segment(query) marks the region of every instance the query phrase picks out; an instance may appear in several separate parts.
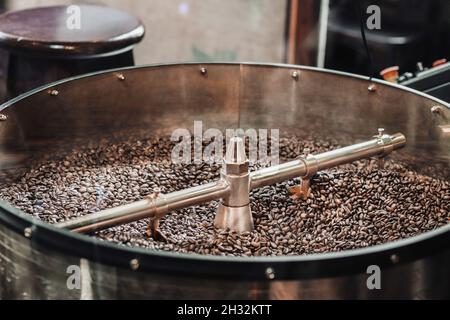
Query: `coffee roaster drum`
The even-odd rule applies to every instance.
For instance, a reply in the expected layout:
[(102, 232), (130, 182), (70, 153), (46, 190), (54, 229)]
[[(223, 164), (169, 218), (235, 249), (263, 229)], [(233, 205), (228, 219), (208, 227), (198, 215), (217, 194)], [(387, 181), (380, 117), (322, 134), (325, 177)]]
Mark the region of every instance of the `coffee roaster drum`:
[[(60, 158), (79, 146), (94, 146), (102, 141), (120, 141), (130, 137), (144, 138), (154, 134), (170, 134), (176, 128), (192, 129), (195, 120), (202, 121), (203, 128), (253, 128), (280, 129), (281, 136), (291, 133), (298, 135), (331, 135), (344, 144), (357, 142), (375, 134), (379, 126), (390, 132), (403, 132), (407, 138), (407, 146), (393, 156), (406, 161), (413, 170), (448, 181), (450, 177), (450, 107), (446, 103), (416, 91), (359, 76), (291, 65), (200, 63), (135, 67), (90, 74), (57, 82), (32, 91), (0, 106), (0, 178), (3, 184), (15, 179), (39, 160)], [(126, 247), (60, 229), (37, 220), (5, 202), (0, 203), (0, 298), (295, 298), (450, 298), (450, 225), (411, 238), (362, 249), (332, 253), (301, 256), (239, 258), (172, 253)], [(381, 290), (370, 290), (367, 286), (368, 266), (377, 265), (381, 271)], [(81, 276), (80, 289), (66, 285), (73, 272), (79, 269)]]

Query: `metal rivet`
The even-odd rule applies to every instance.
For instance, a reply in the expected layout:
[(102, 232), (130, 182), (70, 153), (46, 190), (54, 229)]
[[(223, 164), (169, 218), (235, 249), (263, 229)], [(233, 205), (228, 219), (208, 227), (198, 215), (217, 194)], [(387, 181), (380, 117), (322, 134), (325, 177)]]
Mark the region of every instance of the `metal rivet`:
[(275, 277), (275, 273), (273, 269), (274, 268), (269, 267), (267, 268), (265, 273), (267, 278), (271, 280), (273, 280)]
[(122, 73), (118, 73), (117, 75), (116, 73), (116, 77), (121, 81), (124, 81), (126, 79), (124, 75)]
[(376, 85), (372, 83), (372, 85), (371, 83), (368, 87), (368, 91), (371, 92), (375, 92), (377, 90), (377, 86)]
[(385, 129), (383, 128), (378, 128), (378, 137), (382, 137), (384, 133)]
[(203, 67), (200, 69), (200, 73), (203, 75), (206, 75), (207, 73), (207, 69)]
[(442, 114), (444, 110), (443, 107), (436, 105), (434, 106), (432, 106), (431, 109), (430, 109), (433, 114)]
[(24, 229), (24, 236), (27, 238), (31, 238), (32, 234), (32, 229), (28, 227)]
[(0, 114), (0, 121), (6, 121), (7, 120), (7, 116), (3, 114)]
[(48, 93), (49, 95), (53, 96), (57, 96), (59, 95), (59, 91), (55, 89), (51, 89), (53, 90), (49, 90)]
[(139, 267), (140, 266), (139, 261), (138, 259), (132, 259), (130, 262), (130, 266), (132, 270), (137, 270)]
[(392, 254), (390, 258), (391, 262), (395, 264), (397, 264), (400, 260), (399, 256), (395, 254)]
[(291, 76), (294, 80), (298, 80), (299, 76), (299, 72), (297, 71), (293, 71), (291, 75)]

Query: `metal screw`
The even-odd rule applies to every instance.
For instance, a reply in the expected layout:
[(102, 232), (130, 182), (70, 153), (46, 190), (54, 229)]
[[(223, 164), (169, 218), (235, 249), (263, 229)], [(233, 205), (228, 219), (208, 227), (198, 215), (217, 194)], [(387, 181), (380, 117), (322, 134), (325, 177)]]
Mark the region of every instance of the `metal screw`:
[(28, 227), (24, 229), (24, 236), (27, 238), (31, 238), (32, 234), (32, 229)]
[(200, 73), (203, 75), (206, 75), (207, 73), (207, 69), (203, 67), (200, 69)]
[(375, 92), (377, 90), (377, 86), (376, 85), (372, 83), (372, 85), (371, 83), (368, 87), (368, 91), (371, 92)]
[(6, 121), (7, 120), (7, 116), (3, 114), (0, 114), (0, 121)]
[(130, 266), (132, 270), (137, 270), (139, 267), (139, 260), (137, 259), (132, 259), (130, 262)]
[(294, 80), (298, 80), (299, 76), (299, 72), (297, 71), (293, 71), (291, 75), (291, 76)]
[(117, 73), (119, 74), (116, 74), (116, 76), (120, 81), (124, 81), (125, 80), (125, 76), (121, 73)]
[(383, 128), (378, 128), (378, 137), (382, 138), (381, 137), (383, 136), (385, 129)]
[(275, 273), (273, 269), (274, 268), (268, 267), (266, 270), (266, 276), (268, 279), (273, 280), (275, 277)]
[(59, 95), (59, 91), (55, 89), (51, 89), (53, 90), (49, 90), (48, 93), (49, 95), (53, 96), (57, 96)]
[(392, 254), (390, 258), (391, 262), (395, 264), (397, 264), (400, 260), (399, 256), (395, 254)]

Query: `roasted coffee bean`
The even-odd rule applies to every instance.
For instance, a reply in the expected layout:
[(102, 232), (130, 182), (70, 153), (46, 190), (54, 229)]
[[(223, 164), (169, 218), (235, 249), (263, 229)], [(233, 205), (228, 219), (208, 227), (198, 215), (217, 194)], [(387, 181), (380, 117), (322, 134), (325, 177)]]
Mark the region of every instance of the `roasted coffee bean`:
[[(167, 242), (158, 242), (146, 236), (147, 219), (95, 233), (95, 237), (124, 245), (158, 250), (215, 255), (250, 256), (299, 255), (347, 250), (375, 245), (413, 236), (438, 228), (450, 222), (450, 183), (420, 174), (399, 161), (387, 160), (385, 169), (378, 170), (376, 160), (362, 160), (351, 164), (320, 172), (311, 179), (311, 193), (306, 200), (292, 198), (287, 189), (298, 183), (296, 179), (251, 191), (251, 204), (256, 230), (239, 234), (233, 231), (215, 229), (213, 223), (218, 201), (172, 212), (161, 219), (160, 229), (167, 237)], [(174, 144), (168, 137), (156, 137), (151, 139), (104, 145), (92, 149), (76, 150), (61, 160), (37, 164), (18, 181), (0, 187), (0, 197), (27, 213), (48, 223), (55, 223), (141, 199), (158, 190), (167, 193), (216, 180), (220, 175), (220, 164), (174, 164), (169, 160)], [(302, 155), (306, 146), (313, 154), (340, 147), (331, 139), (302, 139), (294, 136), (280, 139), (280, 161), (288, 161)], [(259, 164), (252, 164), (252, 170), (259, 168)]]

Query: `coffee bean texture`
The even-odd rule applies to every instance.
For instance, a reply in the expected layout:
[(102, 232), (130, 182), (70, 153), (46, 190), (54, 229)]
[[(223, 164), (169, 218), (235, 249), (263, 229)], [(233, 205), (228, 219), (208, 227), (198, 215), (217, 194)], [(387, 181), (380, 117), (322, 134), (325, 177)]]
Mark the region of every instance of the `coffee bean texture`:
[[(311, 192), (307, 200), (293, 198), (286, 188), (298, 184), (299, 180), (292, 180), (251, 191), (251, 205), (255, 226), (255, 231), (240, 233), (216, 229), (213, 224), (217, 201), (173, 212), (162, 218), (160, 228), (167, 238), (166, 242), (156, 241), (146, 236), (147, 220), (143, 220), (105, 230), (92, 235), (102, 240), (115, 242), (122, 245), (177, 252), (234, 256), (259, 256), (300, 255), (348, 250), (376, 245), (414, 236), (440, 227), (450, 223), (450, 183), (423, 175), (411, 170), (401, 162), (387, 160), (385, 169), (379, 169), (376, 160), (364, 160), (318, 173), (311, 181)], [(204, 162), (200, 164), (174, 164), (169, 160), (174, 144), (166, 137), (104, 145), (93, 149), (74, 151), (61, 160), (41, 163), (32, 168), (18, 181), (0, 187), (0, 198), (38, 219), (52, 224), (142, 199), (156, 190), (166, 193), (210, 182), (219, 178), (220, 165)], [(280, 139), (280, 161), (288, 161), (302, 155), (304, 149), (308, 147), (313, 154), (340, 147), (331, 139), (300, 139), (294, 136)], [(252, 165), (252, 171), (260, 166)]]

